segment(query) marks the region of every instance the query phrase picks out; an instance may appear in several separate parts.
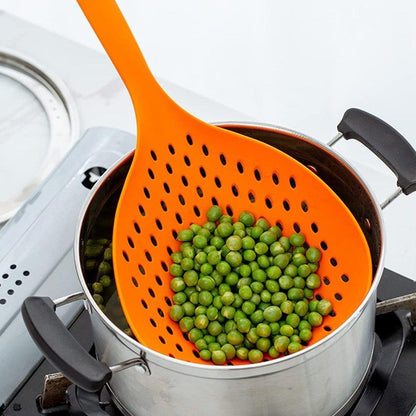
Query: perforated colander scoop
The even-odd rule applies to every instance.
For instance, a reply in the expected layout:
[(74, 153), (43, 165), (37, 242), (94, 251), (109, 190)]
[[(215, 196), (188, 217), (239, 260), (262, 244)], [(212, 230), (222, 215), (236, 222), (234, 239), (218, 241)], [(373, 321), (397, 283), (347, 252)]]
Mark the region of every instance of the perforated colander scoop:
[(283, 234), (288, 235), (295, 230), (304, 233), (309, 245), (321, 247), (323, 251), (319, 272), (325, 282), (316, 293), (333, 301), (335, 315), (326, 317), (323, 327), (315, 328), (312, 343), (318, 341), (341, 325), (357, 308), (364, 298), (371, 284), (372, 274), (369, 249), (361, 229), (347, 208), (325, 183), (305, 167), (287, 155), (266, 144), (202, 122), (183, 110), (167, 96), (150, 72), (129, 28), (114, 0), (77, 0), (113, 62), (130, 93), (137, 119), (137, 145), (134, 159), (122, 192), (116, 214), (113, 238), (113, 257), (117, 287), (124, 313), (138, 341), (153, 350), (182, 360), (208, 364), (199, 357), (193, 344), (185, 339), (178, 325), (169, 319), (172, 294), (169, 274), (170, 252), (179, 250), (179, 244), (175, 239), (177, 231), (194, 223), (205, 223), (205, 213), (212, 204), (217, 204), (236, 219), (241, 212), (247, 210), (274, 223), (279, 222), (283, 227)]

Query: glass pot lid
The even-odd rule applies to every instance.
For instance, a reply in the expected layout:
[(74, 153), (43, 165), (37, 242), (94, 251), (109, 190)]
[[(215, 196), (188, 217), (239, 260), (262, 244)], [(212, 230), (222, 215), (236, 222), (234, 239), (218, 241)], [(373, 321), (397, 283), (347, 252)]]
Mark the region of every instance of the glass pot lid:
[(0, 224), (10, 218), (39, 186), (42, 181), (67, 152), (79, 135), (79, 125), (78, 114), (74, 103), (65, 85), (57, 77), (47, 73), (38, 65), (26, 58), (9, 51), (0, 50)]

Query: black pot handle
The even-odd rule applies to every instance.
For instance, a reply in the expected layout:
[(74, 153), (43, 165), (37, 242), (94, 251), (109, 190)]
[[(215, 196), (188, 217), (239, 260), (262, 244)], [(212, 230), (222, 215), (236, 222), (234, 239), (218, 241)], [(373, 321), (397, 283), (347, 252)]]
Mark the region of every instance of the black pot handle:
[(347, 110), (337, 128), (347, 140), (353, 138), (361, 142), (377, 156), (394, 172), (398, 179), (397, 184), (402, 190), (404, 194), (408, 195), (416, 190), (416, 152), (404, 137), (392, 127), (382, 120), (360, 109), (352, 108)]
[(87, 391), (92, 392), (99, 391), (112, 376), (112, 372), (108, 366), (92, 357), (77, 341), (68, 330), (55, 313), (56, 306), (50, 297), (27, 297), (23, 303), (21, 310), (25, 324), (31, 336), (45, 357), (72, 382)]

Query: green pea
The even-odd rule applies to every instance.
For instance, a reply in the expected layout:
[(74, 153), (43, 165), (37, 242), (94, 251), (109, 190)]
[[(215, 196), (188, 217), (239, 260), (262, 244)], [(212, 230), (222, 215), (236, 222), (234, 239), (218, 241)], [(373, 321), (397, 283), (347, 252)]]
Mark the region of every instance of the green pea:
[[(180, 328), (182, 331), (183, 332), (189, 332), (194, 326), (194, 322), (192, 318), (188, 316), (186, 316), (181, 319), (180, 318), (179, 324)], [(176, 306), (178, 305), (173, 305)]]
[(303, 320), (300, 321), (298, 328), (300, 332), (304, 329), (309, 329), (310, 331), (312, 327), (311, 325), (308, 321), (303, 319)]
[(280, 308), (283, 313), (288, 314), (293, 313), (294, 307), (293, 302), (289, 301), (291, 300), (286, 300), (281, 303)]
[(289, 263), (290, 261), (290, 256), (287, 254), (278, 254), (278, 255), (274, 257), (273, 264), (277, 266), (281, 269), (285, 269)]
[(319, 303), (319, 301), (315, 299), (311, 301), (310, 300), (308, 307), (309, 305), (309, 311), (311, 312), (315, 312)]
[[(195, 305), (198, 305), (196, 304), (200, 303), (199, 297), (199, 293), (195, 291), (195, 292), (192, 293), (189, 297), (189, 301)], [(206, 304), (205, 306), (207, 306)]]
[(256, 307), (256, 305), (252, 302), (248, 301), (244, 301), (242, 305), (242, 310), (245, 314), (250, 315), (255, 311)]
[(305, 279), (299, 276), (295, 276), (293, 279), (294, 285), (295, 288), (302, 289), (305, 287), (306, 283)]
[(177, 240), (180, 241), (185, 242), (193, 240), (194, 234), (190, 229), (183, 229), (178, 232)]
[(109, 262), (103, 261), (99, 264), (98, 269), (98, 274), (99, 276), (111, 274), (113, 270), (111, 265)]
[(96, 294), (93, 295), (93, 298), (95, 302), (99, 305), (103, 304), (104, 300), (102, 296), (101, 295), (96, 293)]
[(234, 346), (228, 343), (225, 343), (221, 348), (225, 355), (227, 360), (231, 360), (235, 357), (236, 353), (236, 350)]
[(231, 272), (231, 268), (230, 264), (225, 261), (221, 261), (216, 265), (216, 269), (218, 273), (222, 276), (225, 276)]
[(219, 287), (219, 292), (221, 296), (226, 292), (231, 292), (231, 289), (229, 285), (225, 283), (222, 283)]
[(283, 274), (289, 276), (293, 278), (293, 277), (297, 276), (297, 268), (294, 264), (290, 264), (284, 269)]
[(216, 285), (219, 287), (223, 282), (223, 276), (219, 274), (215, 269), (211, 274), (211, 276), (214, 280)]
[(248, 354), (248, 358), (251, 363), (258, 363), (262, 361), (263, 359), (263, 352), (257, 349), (251, 349)]
[(289, 237), (289, 241), (292, 246), (302, 246), (305, 242), (305, 236), (301, 233), (294, 233)]
[(273, 294), (279, 291), (280, 289), (278, 282), (274, 280), (266, 280), (265, 285), (267, 290), (272, 294)]
[(276, 241), (272, 243), (269, 248), (270, 254), (274, 257), (278, 255), (278, 254), (282, 254), (286, 251), (282, 245), (279, 241)]
[(310, 329), (305, 329), (307, 328), (300, 330), (299, 335), (300, 339), (305, 342), (308, 342), (312, 337), (312, 333)]
[(189, 332), (188, 336), (190, 341), (194, 343), (200, 339), (204, 338), (203, 337), (203, 334), (201, 330), (197, 328), (193, 327)]
[(250, 284), (250, 288), (251, 288), (253, 293), (261, 293), (264, 287), (263, 283), (256, 281), (255, 281)]
[(284, 336), (289, 337), (293, 335), (294, 328), (290, 325), (289, 324), (285, 324), (280, 326), (280, 334)]
[(185, 315), (189, 316), (193, 316), (195, 312), (195, 305), (192, 303), (188, 301), (181, 305), (185, 313)]
[(320, 276), (315, 273), (311, 273), (306, 279), (306, 286), (310, 289), (316, 289), (320, 287), (321, 285), (321, 281)]
[(94, 293), (102, 293), (104, 289), (103, 285), (101, 284), (103, 283), (98, 282), (94, 282), (92, 285), (92, 289)]
[(255, 240), (250, 236), (246, 236), (242, 238), (241, 243), (241, 247), (245, 250), (249, 249), (253, 249), (255, 245)]
[(264, 319), (269, 322), (275, 322), (279, 321), (282, 316), (282, 313), (279, 307), (277, 306), (270, 306), (266, 308), (263, 313)]
[(206, 343), (205, 339), (201, 338), (202, 339), (198, 339), (195, 343), (195, 346), (199, 352), (200, 351), (208, 348), (208, 344)]
[(263, 352), (267, 352), (271, 346), (271, 342), (269, 338), (259, 338), (257, 342), (256, 343), (256, 348)]
[(276, 349), (274, 346), (271, 346), (268, 351), (268, 355), (272, 358), (277, 358), (280, 354)]
[(240, 332), (237, 330), (231, 330), (227, 335), (227, 339), (230, 344), (235, 345), (239, 345), (243, 343), (244, 339), (244, 335)]
[(259, 239), (260, 235), (264, 232), (263, 228), (262, 228), (259, 226), (255, 226), (251, 228), (251, 237), (255, 239), (255, 240)]
[(268, 267), (266, 271), (266, 274), (269, 279), (276, 280), (282, 275), (281, 269), (278, 266), (274, 265), (269, 267)]
[(270, 231), (265, 231), (260, 235), (259, 240), (269, 246), (277, 240), (277, 236), (274, 232)]
[(200, 264), (201, 265), (207, 262), (207, 260), (208, 256), (206, 252), (202, 251), (200, 251), (200, 252), (196, 254), (194, 259), (196, 263)]
[(217, 336), (223, 331), (223, 326), (217, 321), (211, 321), (208, 326), (207, 328), (210, 335)]
[(296, 313), (292, 313), (288, 315), (287, 314), (286, 320), (287, 324), (291, 326), (293, 328), (297, 328), (300, 322), (300, 318)]
[(286, 275), (282, 275), (278, 280), (279, 285), (281, 289), (286, 290), (288, 290), (294, 286), (293, 278), (290, 276)]
[(242, 256), (239, 252), (233, 251), (232, 251), (226, 255), (225, 259), (228, 264), (233, 267), (235, 267), (239, 266), (242, 262)]
[(267, 230), (270, 228), (270, 225), (268, 221), (264, 218), (260, 218), (255, 222), (256, 226), (260, 226), (262, 229), (266, 231)]
[(214, 222), (218, 220), (219, 220), (222, 215), (222, 211), (221, 208), (215, 205), (212, 205), (208, 210), (206, 214), (207, 219), (210, 221)]
[(196, 253), (194, 247), (189, 246), (185, 246), (182, 252), (184, 258), (193, 259)]
[(248, 358), (248, 349), (244, 347), (239, 347), (238, 349), (237, 347), (236, 354), (237, 358), (239, 358), (241, 360), (247, 360)]
[(225, 283), (226, 283), (231, 286), (235, 286), (238, 282), (239, 279), (239, 275), (235, 272), (230, 272), (225, 278)]
[(200, 354), (201, 359), (202, 359), (206, 361), (212, 360), (211, 359), (211, 352), (207, 349), (202, 349), (204, 350), (200, 350), (199, 354)]
[(269, 257), (263, 254), (257, 257), (257, 263), (261, 269), (266, 269), (270, 266), (270, 262)]
[(298, 275), (303, 278), (306, 278), (312, 271), (309, 265), (307, 264), (303, 264), (298, 267)]
[(285, 336), (278, 336), (274, 342), (274, 346), (276, 350), (280, 353), (285, 353), (287, 350), (288, 346), (290, 342), (289, 337)]
[(230, 223), (226, 222), (222, 223), (220, 223), (217, 228), (218, 235), (223, 238), (229, 237), (229, 236), (233, 234), (234, 229), (232, 225)]
[(319, 261), (321, 258), (321, 253), (319, 249), (315, 247), (311, 247), (306, 250), (306, 256), (307, 260), (311, 263), (315, 263)]
[(277, 322), (270, 322), (269, 325), (271, 329), (271, 335), (274, 336), (280, 334), (280, 324)]
[(224, 246), (225, 242), (220, 236), (213, 236), (210, 240), (210, 245), (214, 246), (217, 250), (219, 250)]
[(290, 342), (287, 348), (287, 350), (289, 353), (290, 354), (300, 351), (302, 348), (301, 344), (298, 342)]
[(184, 279), (183, 279), (179, 277), (174, 277), (170, 282), (170, 288), (175, 292), (180, 292), (184, 290), (186, 286)]
[(293, 264), (297, 267), (298, 267), (307, 263), (307, 260), (304, 254), (298, 253), (297, 253), (293, 255), (291, 260)]
[(239, 216), (239, 221), (245, 225), (245, 226), (249, 226), (248, 227), (253, 225), (255, 220), (253, 214), (250, 213), (246, 211), (243, 211)]
[(182, 253), (180, 252), (173, 252), (171, 255), (171, 259), (174, 263), (178, 263), (178, 265), (181, 261), (183, 257)]
[(276, 292), (278, 293), (274, 293), (271, 298), (271, 303), (276, 306), (280, 306), (283, 302), (287, 300), (287, 296), (286, 293), (282, 292)]
[(255, 260), (257, 256), (255, 251), (250, 249), (248, 249), (243, 251), (243, 259), (246, 261), (250, 262)]
[(195, 247), (198, 248), (202, 249), (207, 246), (207, 239), (205, 236), (201, 235), (197, 235), (193, 237), (192, 242)]
[(183, 279), (186, 285), (189, 286), (196, 286), (198, 282), (198, 274), (197, 272), (193, 270), (188, 270), (190, 271), (186, 271), (183, 275)]
[(208, 327), (209, 321), (209, 320), (207, 316), (208, 315), (202, 314), (195, 317), (194, 326), (199, 329), (204, 329)]
[(181, 266), (182, 265), (174, 263), (170, 265), (169, 270), (169, 271), (172, 276), (179, 277), (183, 275), (184, 271)]
[(239, 236), (235, 235), (231, 235), (231, 236), (227, 238), (226, 243), (227, 247), (231, 250), (233, 251), (240, 250), (242, 246), (242, 240)]
[(313, 298), (314, 294), (313, 290), (306, 287), (302, 290), (304, 290), (304, 294), (305, 298), (310, 300), (311, 299)]
[(250, 299), (253, 293), (251, 288), (249, 286), (245, 285), (241, 287), (240, 288), (238, 292), (242, 299), (246, 300)]
[(199, 303), (204, 306), (208, 306), (211, 305), (213, 298), (212, 294), (208, 291), (207, 291), (204, 290), (199, 293), (198, 298)]
[(252, 276), (255, 281), (264, 282), (266, 281), (267, 277), (266, 273), (264, 270), (260, 269), (257, 269), (252, 272)]
[(308, 312), (308, 304), (304, 301), (300, 300), (302, 301), (299, 301), (295, 304), (294, 311), (297, 315), (301, 317), (305, 316)]
[(285, 251), (288, 251), (290, 249), (291, 245), (291, 244), (288, 237), (283, 236), (278, 239), (279, 243), (281, 244)]
[(220, 343), (216, 342), (213, 342), (208, 345), (208, 348), (211, 352), (218, 351), (222, 348), (221, 347)]
[(323, 320), (322, 316), (317, 312), (310, 312), (308, 316), (308, 322), (313, 326), (311, 327), (316, 327), (321, 325)]
[[(236, 310), (236, 312), (234, 316), (234, 319), (237, 323), (238, 319), (242, 319), (247, 318), (247, 316), (241, 309), (237, 309), (239, 310)], [(236, 296), (238, 296), (237, 294)]]
[(224, 306), (221, 310), (221, 314), (224, 318), (229, 319), (233, 319), (235, 314), (235, 308), (231, 306)]
[(252, 323), (256, 325), (264, 321), (264, 316), (263, 311), (258, 309), (250, 315), (250, 319)]
[(326, 299), (323, 299), (318, 302), (318, 304), (316, 310), (320, 315), (325, 316), (329, 314), (332, 310), (332, 305), (330, 301)]
[(293, 287), (288, 290), (287, 295), (289, 300), (295, 300), (295, 301), (303, 299), (304, 295), (304, 293), (302, 289)]
[(104, 288), (109, 287), (111, 285), (112, 281), (111, 277), (107, 275), (104, 275), (100, 277), (100, 282)]
[(198, 281), (198, 286), (199, 286), (201, 290), (206, 290), (210, 291), (211, 290), (215, 287), (215, 282), (213, 278), (209, 276), (203, 276), (205, 277), (201, 277)]
[(269, 291), (265, 290), (264, 290), (260, 293), (261, 301), (264, 303), (270, 304), (272, 295)]
[(212, 233), (215, 231), (216, 227), (216, 223), (213, 221), (206, 221), (202, 226), (203, 228), (208, 230), (211, 234)]
[(259, 294), (253, 293), (252, 297), (249, 300), (256, 305), (259, 305), (261, 301), (261, 298)]
[(315, 273), (318, 269), (319, 265), (316, 263), (308, 263), (308, 264), (310, 268), (312, 273)]
[(211, 234), (209, 230), (205, 228), (202, 228), (198, 231), (197, 235), (206, 238), (208, 244), (208, 239), (212, 238), (211, 237)]
[(233, 301), (232, 306), (236, 308), (240, 308), (243, 302), (243, 300), (239, 294), (237, 293), (235, 294), (234, 295), (234, 303)]
[(258, 242), (257, 244), (256, 242), (254, 249), (255, 253), (259, 255), (264, 254), (268, 252), (268, 246), (266, 243), (262, 242)]

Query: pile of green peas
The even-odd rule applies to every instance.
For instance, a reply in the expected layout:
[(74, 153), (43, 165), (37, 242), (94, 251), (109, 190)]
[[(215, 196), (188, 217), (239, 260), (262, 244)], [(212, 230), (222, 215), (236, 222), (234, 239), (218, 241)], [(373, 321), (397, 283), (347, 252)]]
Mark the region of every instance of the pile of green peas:
[(257, 219), (249, 212), (242, 212), (235, 223), (230, 215), (224, 215), (220, 207), (212, 206), (206, 213), (207, 220), (203, 225), (193, 224), (178, 233), (177, 240), (181, 242), (180, 250), (171, 254), (172, 263), (169, 270), (172, 276), (170, 287), (174, 293), (169, 314), (196, 347), (202, 359), (220, 365), (235, 358), (256, 363), (261, 362), (265, 357), (274, 358), (301, 350), (312, 337), (313, 328), (322, 325), (323, 317), (332, 312), (332, 304), (328, 299), (314, 300), (314, 290), (321, 286), (321, 278), (317, 273), (321, 252), (317, 247), (307, 247), (303, 233), (294, 233), (287, 237), (282, 235), (282, 231), (277, 225), (272, 225), (264, 218)]

